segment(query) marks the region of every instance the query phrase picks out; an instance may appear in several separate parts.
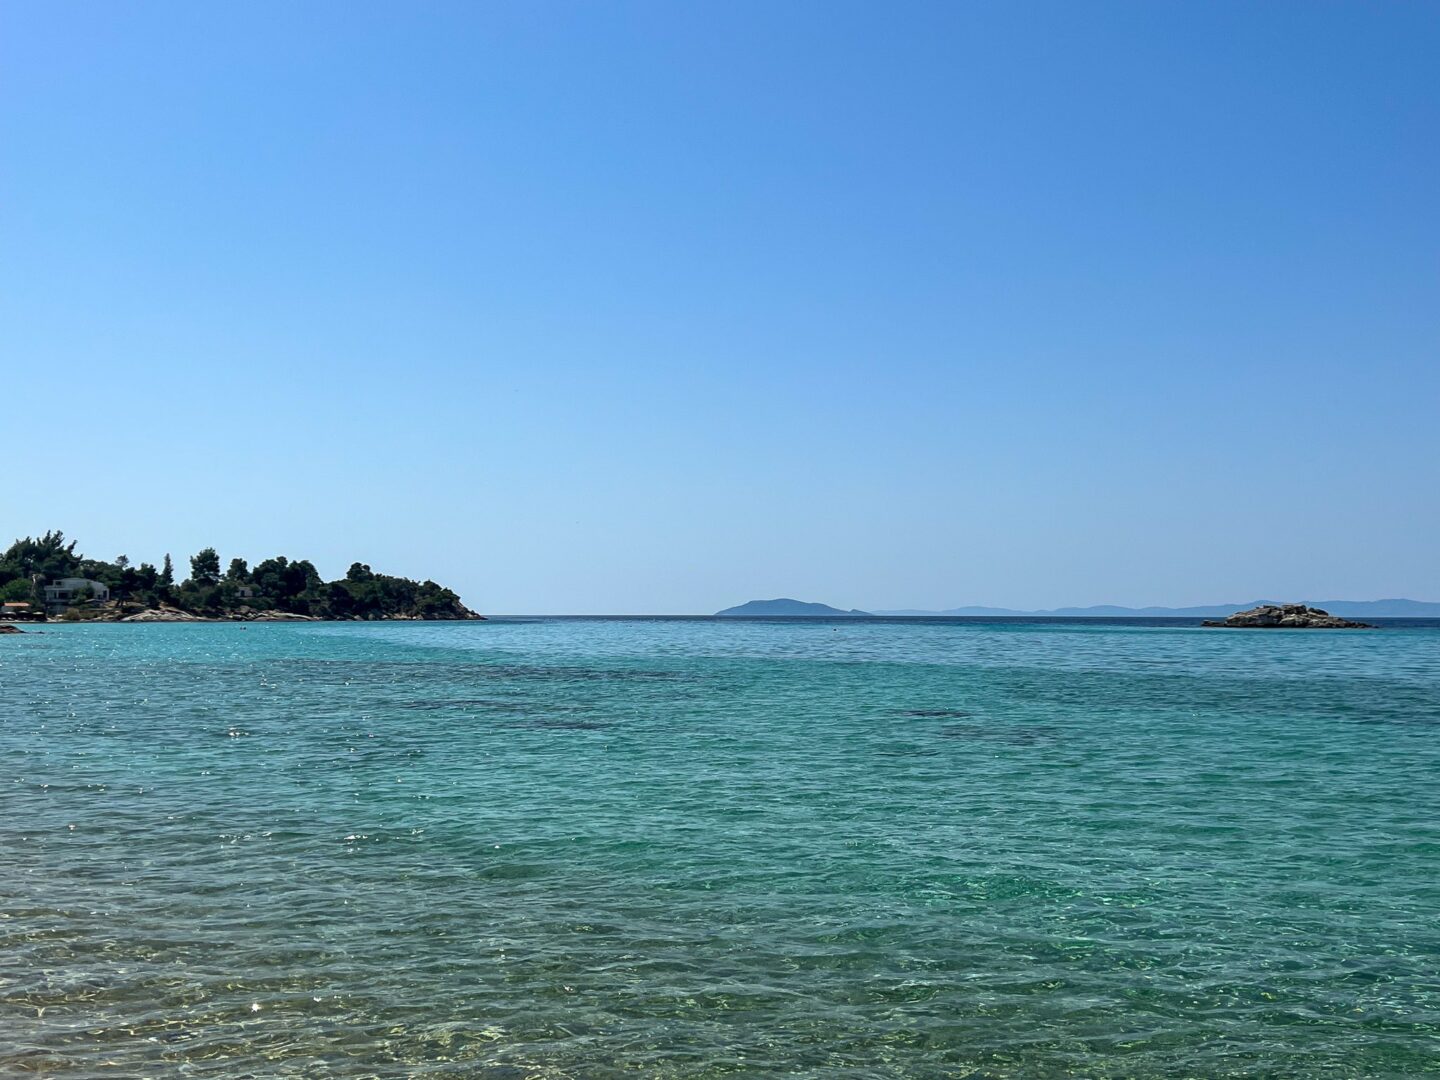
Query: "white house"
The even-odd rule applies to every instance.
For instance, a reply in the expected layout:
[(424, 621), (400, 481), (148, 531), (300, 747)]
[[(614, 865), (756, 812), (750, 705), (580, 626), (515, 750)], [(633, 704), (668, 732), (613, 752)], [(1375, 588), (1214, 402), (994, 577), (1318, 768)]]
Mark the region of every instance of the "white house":
[(46, 605), (67, 605), (82, 599), (108, 600), (110, 596), (108, 586), (98, 581), (80, 578), (61, 578), (44, 587)]

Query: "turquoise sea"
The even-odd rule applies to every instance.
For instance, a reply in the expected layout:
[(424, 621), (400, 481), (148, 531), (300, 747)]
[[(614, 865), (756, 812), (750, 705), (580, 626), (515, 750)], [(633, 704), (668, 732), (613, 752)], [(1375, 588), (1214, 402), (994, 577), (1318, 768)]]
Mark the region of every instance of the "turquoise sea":
[(0, 1076), (125, 1077), (1407, 1077), (1440, 1072), (1440, 625), (1391, 626), (1371, 632), (1246, 632), (1168, 625), (974, 621), (545, 620), (456, 624), (53, 625), (0, 643)]

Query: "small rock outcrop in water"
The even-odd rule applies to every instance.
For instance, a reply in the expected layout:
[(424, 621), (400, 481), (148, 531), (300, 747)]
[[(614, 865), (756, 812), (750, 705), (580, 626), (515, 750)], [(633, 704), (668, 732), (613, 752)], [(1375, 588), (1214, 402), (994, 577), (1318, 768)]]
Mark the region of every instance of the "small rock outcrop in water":
[(4, 625), (0, 625), (0, 634), (19, 634), (25, 632), (15, 626), (6, 624)]
[(1223, 621), (1207, 621), (1202, 624), (1209, 627), (1251, 628), (1346, 629), (1373, 628), (1370, 624), (1352, 621), (1331, 615), (1326, 611), (1301, 604), (1284, 604), (1280, 605), (1263, 605), (1230, 615)]

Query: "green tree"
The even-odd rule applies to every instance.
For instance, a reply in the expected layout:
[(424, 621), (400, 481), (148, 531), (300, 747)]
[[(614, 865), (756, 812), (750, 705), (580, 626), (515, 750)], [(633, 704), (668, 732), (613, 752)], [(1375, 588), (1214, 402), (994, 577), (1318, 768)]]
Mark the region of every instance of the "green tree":
[(253, 584), (257, 592), (266, 597), (274, 599), (282, 599), (288, 596), (287, 573), (289, 566), (288, 557), (278, 556), (258, 563), (251, 573)]
[(213, 585), (219, 582), (220, 576), (220, 559), (214, 547), (207, 547), (191, 558), (191, 579), (197, 585)]
[(225, 575), (226, 580), (237, 583), (247, 583), (251, 577), (246, 560), (242, 558), (233, 558), (230, 563)]
[(354, 598), (350, 590), (345, 583), (336, 581), (325, 586), (327, 615), (340, 619), (348, 618), (355, 614), (356, 607)]
[(164, 557), (162, 568), (159, 575), (158, 584), (159, 588), (168, 589), (174, 586), (174, 575), (172, 558), (170, 554), (166, 553)]
[(15, 578), (0, 587), (0, 602), (33, 602), (34, 587), (32, 582), (25, 578)]
[(28, 579), (38, 575), (48, 580), (74, 575), (83, 559), (75, 551), (76, 541), (66, 542), (62, 531), (46, 532), (39, 540), (28, 537), (16, 540), (0, 558), (0, 583), (20, 577)]

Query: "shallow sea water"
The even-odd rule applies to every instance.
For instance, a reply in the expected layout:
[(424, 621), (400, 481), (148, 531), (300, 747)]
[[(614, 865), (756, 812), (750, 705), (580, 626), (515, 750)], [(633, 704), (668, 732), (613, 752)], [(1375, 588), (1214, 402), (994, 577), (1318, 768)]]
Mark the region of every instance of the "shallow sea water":
[(0, 1074), (57, 1077), (1042, 1077), (1413, 1076), (1440, 1071), (1440, 627), (1352, 633), (1208, 631), (1188, 626), (876, 621), (518, 620), (477, 624), (55, 625), (0, 645)]

